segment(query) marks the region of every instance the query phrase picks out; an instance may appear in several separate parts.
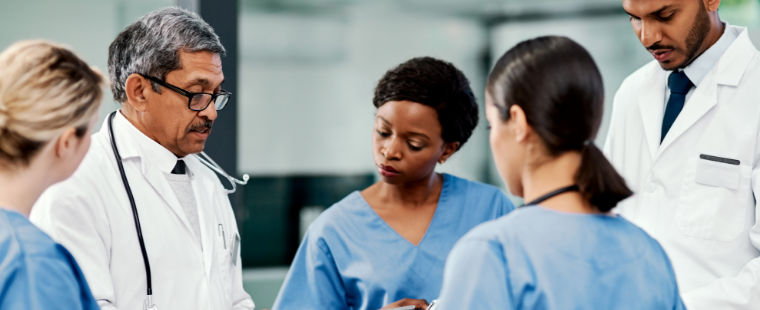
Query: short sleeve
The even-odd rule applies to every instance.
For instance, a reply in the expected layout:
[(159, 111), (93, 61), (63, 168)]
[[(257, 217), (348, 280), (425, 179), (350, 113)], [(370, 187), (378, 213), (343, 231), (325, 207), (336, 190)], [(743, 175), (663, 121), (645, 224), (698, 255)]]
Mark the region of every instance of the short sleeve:
[(307, 233), (297, 252), (293, 262), (272, 309), (277, 310), (306, 310), (329, 309), (339, 310), (348, 308), (345, 290), (340, 275), (328, 246), (321, 239), (312, 237)]
[(496, 241), (467, 236), (458, 242), (448, 257), (444, 273), (443, 287), (439, 299), (438, 310), (485, 309), (514, 309), (508, 283), (508, 276), (509, 272), (502, 245)]
[(46, 257), (29, 257), (13, 272), (5, 279), (6, 283), (2, 284), (5, 289), (0, 297), (0, 309), (58, 310), (87, 309), (99, 309), (88, 289), (85, 282), (79, 282), (78, 278), (84, 279), (67, 260), (63, 259)]

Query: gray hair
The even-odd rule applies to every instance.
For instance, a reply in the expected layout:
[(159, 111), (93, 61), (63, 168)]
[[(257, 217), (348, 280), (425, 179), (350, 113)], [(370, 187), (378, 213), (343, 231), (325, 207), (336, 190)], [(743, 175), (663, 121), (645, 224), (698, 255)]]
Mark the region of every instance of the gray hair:
[[(123, 30), (109, 46), (108, 69), (112, 83), (111, 88), (115, 101), (122, 103), (127, 100), (125, 88), (126, 80), (131, 74), (136, 73), (154, 77), (163, 80), (169, 72), (182, 68), (178, 52), (196, 52), (203, 51), (215, 53), (224, 56), (226, 51), (220, 42), (212, 27), (196, 14), (177, 7), (167, 7), (147, 14)], [(156, 92), (160, 92), (159, 84), (152, 83), (152, 87)]]

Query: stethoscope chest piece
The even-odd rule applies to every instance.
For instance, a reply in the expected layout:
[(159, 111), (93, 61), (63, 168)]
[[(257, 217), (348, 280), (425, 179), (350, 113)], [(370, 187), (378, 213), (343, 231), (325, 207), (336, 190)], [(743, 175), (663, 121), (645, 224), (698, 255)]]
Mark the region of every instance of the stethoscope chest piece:
[(144, 305), (143, 309), (146, 310), (158, 310), (157, 306), (154, 303), (153, 305), (152, 297), (150, 294), (147, 299), (144, 301)]

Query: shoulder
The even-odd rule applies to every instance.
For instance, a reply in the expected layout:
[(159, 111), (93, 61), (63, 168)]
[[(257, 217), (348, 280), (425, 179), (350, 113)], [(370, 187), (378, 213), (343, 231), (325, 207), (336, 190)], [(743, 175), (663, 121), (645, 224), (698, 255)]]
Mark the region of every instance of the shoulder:
[(652, 60), (646, 64), (635, 71), (627, 77), (624, 80), (621, 85), (620, 90), (624, 90), (633, 91), (638, 90), (638, 87), (652, 74), (661, 70), (659, 65), (656, 60)]
[(465, 235), (462, 239), (475, 240), (498, 240), (498, 242), (504, 244), (513, 242), (515, 239), (519, 239), (524, 232), (534, 230), (536, 223), (540, 223), (543, 217), (541, 208), (529, 207), (523, 207), (515, 210), (501, 217), (478, 225)]
[(2, 242), (5, 248), (10, 245), (15, 244), (16, 251), (12, 253), (5, 252), (5, 256), (16, 256), (25, 260), (29, 259), (36, 261), (47, 259), (60, 260), (64, 258), (61, 251), (62, 247), (51, 238), (22, 215), (4, 210), (0, 210), (0, 222), (6, 222), (1, 226), (5, 226), (5, 231)]
[(538, 213), (542, 212), (538, 208), (526, 207), (517, 209), (502, 217), (492, 220), (480, 224), (468, 232), (460, 241), (477, 243), (480, 242), (490, 243), (495, 242), (502, 244), (510, 243), (510, 240), (520, 237), (521, 232), (528, 231), (537, 222), (533, 219), (542, 217)]
[(111, 170), (116, 173), (114, 169), (108, 169), (115, 164), (115, 159), (108, 144), (108, 139), (103, 132), (98, 132), (92, 135), (92, 141), (88, 151), (78, 168), (69, 178), (48, 188), (43, 195), (43, 199), (46, 196), (54, 196), (56, 201), (70, 197), (78, 196), (85, 197), (92, 197), (92, 193), (98, 193), (95, 189), (103, 187), (104, 174)]
[(661, 255), (667, 257), (662, 247), (657, 240), (650, 236), (648, 233), (638, 226), (629, 221), (619, 214), (621, 224), (620, 226), (624, 231), (624, 235), (628, 236), (632, 239), (638, 239), (642, 244), (650, 249), (654, 254), (659, 256)]
[(503, 223), (504, 216), (502, 218), (485, 222), (480, 224), (465, 234), (461, 239), (456, 242), (449, 255), (447, 261), (456, 261), (460, 262), (465, 261), (479, 261), (478, 257), (491, 256), (495, 255), (497, 257), (503, 258), (506, 256), (504, 252), (504, 241), (502, 237)]
[(373, 212), (366, 203), (359, 191), (355, 191), (350, 194), (328, 208), (318, 216), (316, 220), (310, 224), (308, 231), (309, 239), (312, 240), (333, 236), (343, 230), (349, 230), (353, 228), (360, 229), (358, 221), (362, 217), (367, 216), (367, 212)]
[(624, 100), (631, 98), (636, 98), (643, 83), (653, 74), (661, 70), (659, 65), (656, 60), (653, 60), (638, 69), (624, 79), (619, 88), (615, 94), (613, 103), (616, 108), (627, 102), (636, 102), (632, 100)]
[(479, 182), (466, 179), (443, 173), (444, 181), (443, 190), (447, 191), (451, 196), (470, 201), (474, 199), (485, 199), (489, 201), (497, 200), (509, 202), (509, 200), (503, 192), (497, 187)]

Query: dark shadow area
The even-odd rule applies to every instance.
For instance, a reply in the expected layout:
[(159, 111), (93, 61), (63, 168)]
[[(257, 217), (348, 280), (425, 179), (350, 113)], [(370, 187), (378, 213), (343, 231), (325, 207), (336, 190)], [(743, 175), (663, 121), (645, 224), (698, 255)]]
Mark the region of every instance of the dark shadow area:
[(242, 246), (241, 255), (244, 268), (251, 267), (290, 265), (299, 244), (299, 216), (301, 209), (306, 206), (322, 206), (327, 208), (354, 191), (363, 189), (374, 183), (374, 176), (369, 174), (346, 176), (291, 176), (253, 177), (246, 186), (238, 187), (242, 197), (243, 205), (237, 216)]

